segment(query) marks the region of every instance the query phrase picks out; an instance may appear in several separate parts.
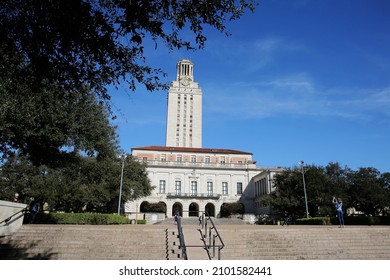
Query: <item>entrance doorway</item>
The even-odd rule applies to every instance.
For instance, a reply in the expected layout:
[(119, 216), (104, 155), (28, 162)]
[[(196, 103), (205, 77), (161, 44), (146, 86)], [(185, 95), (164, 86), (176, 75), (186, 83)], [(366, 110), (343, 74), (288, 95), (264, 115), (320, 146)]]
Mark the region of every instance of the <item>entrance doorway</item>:
[(173, 204), (172, 209), (172, 216), (175, 216), (176, 213), (180, 213), (179, 214), (182, 218), (183, 214), (183, 207), (181, 203), (177, 202)]
[(212, 203), (208, 203), (207, 205), (206, 203), (205, 210), (208, 214), (211, 217), (215, 217), (215, 207)]
[(192, 217), (198, 217), (199, 215), (199, 208), (198, 204), (194, 203), (191, 203), (189, 206), (189, 216)]

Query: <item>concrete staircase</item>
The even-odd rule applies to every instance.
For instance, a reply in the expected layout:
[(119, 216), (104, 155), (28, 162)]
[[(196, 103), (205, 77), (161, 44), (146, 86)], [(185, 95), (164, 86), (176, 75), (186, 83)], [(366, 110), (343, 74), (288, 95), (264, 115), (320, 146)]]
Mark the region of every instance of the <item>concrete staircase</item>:
[(157, 259), (165, 259), (167, 250), (166, 243), (166, 234), (163, 227), (157, 227), (149, 225), (52, 225), (23, 225), (19, 231), (11, 236), (4, 237), (0, 238), (0, 259), (52, 259), (69, 260), (80, 259), (97, 260), (101, 259), (105, 260), (116, 259), (136, 260)]
[(242, 259), (253, 260), (263, 259), (272, 260), (329, 260), (341, 259), (350, 260), (356, 259), (369, 260), (377, 260), (381, 259), (390, 260), (390, 227), (382, 226), (348, 226), (344, 228), (338, 228), (338, 226), (254, 226), (243, 225), (239, 227), (226, 225), (221, 225), (217, 227), (226, 247), (222, 251), (221, 259), (228, 260), (238, 260)]
[[(61, 259), (70, 260), (74, 259), (105, 260), (115, 259), (138, 260), (176, 260), (181, 258), (181, 251), (177, 237), (177, 228), (173, 223), (171, 218), (165, 223), (154, 225), (116, 225), (108, 226), (78, 225), (23, 225), (19, 231), (11, 236), (0, 238), (0, 259)], [(341, 229), (336, 226), (290, 226), (286, 227), (237, 224), (229, 224), (219, 221), (216, 225), (225, 245), (221, 253), (221, 260), (266, 260), (333, 259), (357, 259), (368, 260), (381, 259), (390, 260), (390, 227), (382, 226), (347, 226)], [(207, 260), (208, 257), (200, 238), (199, 227), (195, 220), (183, 221), (183, 228), (189, 260)]]

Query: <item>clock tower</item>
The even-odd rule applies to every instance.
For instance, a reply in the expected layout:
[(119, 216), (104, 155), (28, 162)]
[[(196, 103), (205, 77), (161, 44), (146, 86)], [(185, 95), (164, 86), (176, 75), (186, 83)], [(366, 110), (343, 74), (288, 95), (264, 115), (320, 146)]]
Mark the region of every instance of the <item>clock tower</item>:
[(176, 79), (171, 84), (168, 94), (167, 124), (166, 131), (166, 146), (177, 147), (185, 147), (202, 148), (202, 92), (198, 85), (198, 83), (194, 82), (194, 74), (193, 76), (194, 65), (190, 60), (182, 59), (177, 63), (176, 70)]

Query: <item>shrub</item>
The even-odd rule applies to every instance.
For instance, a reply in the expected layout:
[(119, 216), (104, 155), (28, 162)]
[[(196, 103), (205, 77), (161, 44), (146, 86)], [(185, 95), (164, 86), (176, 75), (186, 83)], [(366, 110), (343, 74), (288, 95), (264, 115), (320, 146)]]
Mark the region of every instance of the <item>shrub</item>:
[[(346, 225), (390, 225), (390, 216), (344, 216), (344, 220)], [(333, 217), (319, 217), (305, 218), (297, 219), (294, 224), (305, 225), (339, 225), (339, 220), (337, 216)]]
[(328, 217), (313, 217), (309, 218), (303, 218), (297, 219), (295, 220), (295, 224), (300, 225), (330, 225), (331, 223), (331, 219)]
[(145, 202), (142, 207), (141, 211), (143, 212), (158, 213), (166, 213), (167, 210), (166, 205), (164, 202), (153, 203)]
[[(35, 223), (40, 224), (85, 224), (98, 225), (121, 224), (129, 224), (130, 220), (126, 217), (112, 214), (85, 213), (38, 213), (35, 219)], [(25, 222), (29, 220), (29, 215), (25, 215)]]
[(232, 215), (233, 214), (244, 214), (244, 207), (241, 203), (235, 202), (237, 203), (225, 203), (222, 205), (220, 213), (221, 217), (228, 217)]
[(275, 217), (267, 215), (259, 215), (255, 218), (257, 218), (256, 224), (261, 225), (272, 225), (276, 224), (276, 222)]
[[(345, 224), (348, 225), (378, 225), (382, 224), (381, 220), (385, 217), (373, 216), (344, 216)], [(331, 218), (332, 224), (339, 224), (339, 222), (338, 217), (333, 217)]]

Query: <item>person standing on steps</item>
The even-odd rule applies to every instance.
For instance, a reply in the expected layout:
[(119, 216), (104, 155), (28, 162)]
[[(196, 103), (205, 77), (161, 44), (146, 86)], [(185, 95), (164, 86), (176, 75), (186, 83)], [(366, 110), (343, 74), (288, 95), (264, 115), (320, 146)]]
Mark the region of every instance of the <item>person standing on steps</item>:
[(177, 225), (179, 217), (179, 213), (180, 212), (176, 211), (174, 217), (174, 224)]
[(284, 213), (284, 217), (282, 221), (282, 226), (286, 225), (287, 227), (290, 223), (291, 225), (291, 219), (289, 215), (288, 211), (285, 211)]
[(29, 223), (32, 224), (34, 223), (36, 215), (39, 212), (40, 208), (40, 202), (36, 200), (35, 200), (31, 203), (30, 212), (30, 216)]
[(344, 222), (342, 206), (343, 206), (341, 198), (336, 199), (336, 198), (334, 195), (332, 202), (335, 206), (336, 207), (337, 215), (339, 219), (340, 226), (338, 227), (344, 227)]

